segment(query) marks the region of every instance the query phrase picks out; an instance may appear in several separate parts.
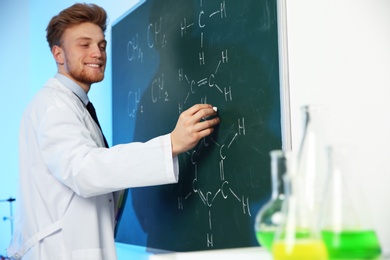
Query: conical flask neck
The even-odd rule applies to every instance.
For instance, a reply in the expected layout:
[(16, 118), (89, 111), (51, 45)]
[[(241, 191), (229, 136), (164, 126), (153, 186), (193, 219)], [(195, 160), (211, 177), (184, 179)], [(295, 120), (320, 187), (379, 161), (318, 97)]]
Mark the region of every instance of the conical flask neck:
[(271, 167), (272, 189), (272, 199), (283, 199), (284, 197), (284, 192), (283, 177), (286, 173), (287, 169), (286, 164), (286, 159), (285, 155), (283, 151), (277, 150), (278, 151), (273, 151), (270, 153), (271, 159)]

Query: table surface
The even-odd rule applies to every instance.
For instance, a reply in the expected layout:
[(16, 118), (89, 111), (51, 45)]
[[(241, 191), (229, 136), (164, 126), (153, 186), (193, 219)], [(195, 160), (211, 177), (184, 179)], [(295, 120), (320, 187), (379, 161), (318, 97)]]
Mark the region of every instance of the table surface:
[(139, 246), (124, 244), (120, 243), (116, 243), (117, 252), (118, 256), (118, 260), (127, 259), (150, 260), (177, 260), (184, 259), (188, 260), (195, 259), (199, 259), (206, 260), (211, 259), (222, 258), (225, 260), (235, 259), (233, 260), (241, 259), (250, 260), (254, 259), (259, 260), (272, 260), (272, 256), (263, 248), (259, 247), (239, 248), (231, 249), (223, 249), (202, 251), (186, 252), (172, 252), (155, 249), (152, 249)]
[[(223, 249), (202, 251), (184, 252), (172, 252), (156, 249), (147, 248), (140, 246), (118, 243), (116, 243), (117, 254), (118, 256), (118, 260), (126, 260), (130, 259), (145, 260), (179, 260), (183, 259), (188, 260), (213, 260), (217, 259), (230, 260), (253, 260), (272, 260), (271, 254), (267, 252), (264, 248), (258, 247), (241, 248), (229, 249)], [(384, 252), (384, 255), (379, 259), (384, 260), (390, 260), (390, 252)]]
[(235, 260), (239, 259), (252, 260), (272, 260), (272, 256), (264, 249), (259, 247), (252, 247), (250, 248), (242, 248), (232, 249), (214, 250), (202, 251), (190, 252), (176, 253), (158, 254), (152, 255), (148, 258), (151, 260), (179, 260), (183, 259), (188, 260), (198, 260), (200, 259), (205, 260), (212, 259)]

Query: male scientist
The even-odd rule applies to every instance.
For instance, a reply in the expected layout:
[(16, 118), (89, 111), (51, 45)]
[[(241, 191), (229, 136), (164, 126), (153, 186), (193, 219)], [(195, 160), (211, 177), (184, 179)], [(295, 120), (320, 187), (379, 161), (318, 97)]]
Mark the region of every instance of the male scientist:
[[(59, 72), (45, 84), (32, 100), (24, 112), (21, 122), (19, 143), (20, 171), (20, 188), (15, 223), (15, 231), (8, 250), (8, 256), (14, 259), (60, 260), (79, 259), (109, 260), (117, 258), (114, 240), (114, 233), (116, 206), (116, 194), (125, 188), (173, 183), (178, 182), (178, 155), (192, 148), (203, 138), (212, 133), (214, 128), (220, 121), (211, 105), (205, 104), (194, 105), (179, 116), (176, 126), (171, 133), (157, 137), (145, 143), (133, 143), (117, 145), (109, 148), (94, 115), (93, 109), (87, 95), (92, 84), (103, 80), (106, 63), (106, 46), (105, 33), (107, 16), (105, 10), (95, 4), (75, 4), (53, 17), (47, 26), (47, 40)], [(208, 116), (213, 119), (204, 121)]]

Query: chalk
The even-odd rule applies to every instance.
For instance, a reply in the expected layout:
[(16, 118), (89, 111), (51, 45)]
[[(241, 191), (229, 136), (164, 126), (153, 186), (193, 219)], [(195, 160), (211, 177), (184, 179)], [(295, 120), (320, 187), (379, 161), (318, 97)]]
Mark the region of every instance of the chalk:
[[(203, 120), (203, 121), (211, 119), (215, 117), (216, 116), (212, 116), (205, 118), (206, 117), (202, 117), (201, 120)], [(218, 110), (218, 108), (216, 107), (211, 108), (215, 111), (213, 112), (217, 112)]]

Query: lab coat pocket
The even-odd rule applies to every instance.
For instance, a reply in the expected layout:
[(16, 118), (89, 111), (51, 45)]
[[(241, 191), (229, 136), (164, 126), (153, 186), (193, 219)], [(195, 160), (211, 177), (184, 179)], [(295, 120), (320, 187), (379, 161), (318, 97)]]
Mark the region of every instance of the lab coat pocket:
[(103, 250), (98, 248), (94, 249), (88, 249), (74, 250), (72, 253), (72, 260), (103, 260)]

